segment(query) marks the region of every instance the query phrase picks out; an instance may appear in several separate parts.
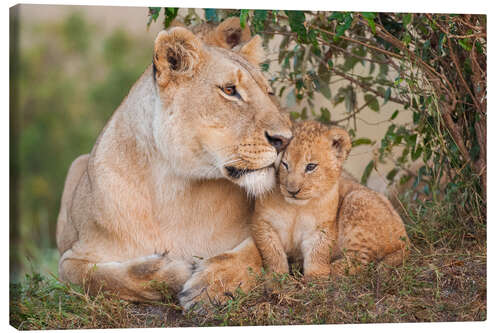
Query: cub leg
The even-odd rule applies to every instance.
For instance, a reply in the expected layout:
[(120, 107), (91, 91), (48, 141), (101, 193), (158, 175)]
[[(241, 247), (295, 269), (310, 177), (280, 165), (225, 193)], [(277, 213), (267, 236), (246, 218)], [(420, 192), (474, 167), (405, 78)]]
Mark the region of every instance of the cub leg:
[[(376, 261), (375, 259), (370, 260), (368, 256), (361, 255), (355, 251), (350, 251), (350, 254), (347, 254), (342, 258), (333, 262), (332, 265), (332, 274), (337, 275), (349, 275), (356, 274), (367, 266), (369, 262)], [(407, 255), (407, 251), (406, 248), (402, 248), (387, 255), (378, 263), (377, 267), (382, 268), (387, 268), (394, 267), (398, 266), (402, 264)]]
[(336, 275), (352, 275), (356, 274), (366, 268), (370, 261), (370, 254), (361, 251), (345, 250), (343, 256), (339, 259), (334, 261), (331, 265), (331, 274), (335, 276)]
[(258, 250), (252, 238), (250, 236), (232, 250), (205, 260), (201, 261), (178, 295), (181, 304), (185, 309), (189, 309), (199, 302), (207, 304), (216, 301), (222, 301), (227, 294), (233, 292), (239, 287), (245, 292), (249, 291), (256, 283), (254, 274), (259, 273), (262, 266), (261, 258)]
[(401, 265), (407, 256), (408, 254), (408, 248), (404, 247), (391, 253), (387, 255), (383, 258), (381, 262), (386, 265), (389, 266), (393, 267)]
[(81, 256), (76, 255), (72, 250), (68, 250), (62, 256), (59, 263), (59, 272), (61, 280), (77, 284), (84, 285), (84, 287), (89, 293), (95, 295), (99, 290), (108, 291), (118, 295), (121, 298), (133, 301), (161, 300), (162, 296), (161, 292), (152, 286), (151, 281), (166, 282), (169, 289), (173, 292), (178, 292), (183, 284), (191, 275), (191, 271), (192, 265), (186, 261), (178, 260), (172, 260), (166, 255), (152, 255), (121, 262), (92, 262)]
[(307, 278), (328, 277), (330, 273), (330, 265), (333, 252), (333, 246), (332, 248), (333, 240), (331, 234), (327, 227), (317, 230), (302, 243), (302, 251), (304, 259), (304, 277)]
[(281, 273), (281, 274), (289, 272), (289, 267), (287, 257), (282, 243), (278, 234), (271, 224), (261, 219), (256, 218), (252, 224), (252, 231), (253, 239), (258, 248), (263, 261), (263, 265), (272, 272)]

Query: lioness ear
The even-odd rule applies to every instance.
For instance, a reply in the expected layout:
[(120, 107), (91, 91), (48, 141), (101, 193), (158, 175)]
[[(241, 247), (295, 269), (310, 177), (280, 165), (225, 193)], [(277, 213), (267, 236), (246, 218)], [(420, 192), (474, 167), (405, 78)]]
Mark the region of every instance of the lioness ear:
[(241, 28), (240, 21), (239, 17), (230, 17), (218, 25), (215, 31), (215, 38), (219, 47), (230, 49), (240, 44), (245, 43), (250, 40), (251, 36), (250, 28), (246, 24), (245, 28)]
[(192, 32), (182, 27), (174, 27), (166, 31), (161, 31), (156, 38), (154, 45), (154, 57), (153, 61), (156, 79), (159, 86), (166, 86), (169, 81), (173, 81), (182, 77), (189, 77), (193, 76), (203, 59), (204, 53), (202, 43), (199, 38), (195, 36)]
[(338, 158), (345, 160), (350, 152), (351, 148), (351, 141), (348, 133), (343, 128), (335, 127), (329, 130), (329, 137), (332, 147), (336, 153)]
[(262, 40), (259, 35), (255, 35), (249, 42), (242, 46), (241, 50), (239, 52), (242, 56), (248, 60), (252, 65), (259, 66), (264, 60), (264, 50), (262, 44)]

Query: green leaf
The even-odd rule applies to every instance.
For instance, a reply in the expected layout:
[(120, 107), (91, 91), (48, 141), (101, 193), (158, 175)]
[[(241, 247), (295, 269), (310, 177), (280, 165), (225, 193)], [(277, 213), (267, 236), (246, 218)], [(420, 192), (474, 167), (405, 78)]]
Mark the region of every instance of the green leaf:
[(412, 20), (412, 14), (410, 13), (408, 13), (403, 15), (403, 24), (405, 28)]
[(414, 188), (416, 188), (419, 184), (422, 179), (423, 176), (427, 174), (426, 170), (426, 166), (423, 166), (419, 168), (417, 175), (412, 186)]
[(392, 182), (392, 180), (393, 182), (396, 175), (399, 171), (399, 169), (397, 168), (395, 168), (391, 170), (386, 176), (387, 179)]
[(416, 150), (412, 149), (411, 156), (412, 161), (414, 161), (416, 160), (421, 156), (423, 149), (420, 145)]
[(484, 54), (483, 46), (481, 44), (479, 40), (477, 40), (475, 44), (476, 48), (476, 51), (481, 54)]
[(361, 183), (364, 185), (366, 185), (368, 179), (373, 170), (374, 166), (374, 162), (373, 160), (369, 162), (367, 166), (366, 166), (361, 179)]
[(384, 97), (384, 104), (386, 104), (390, 98), (391, 96), (391, 87), (389, 87), (385, 90)]
[(447, 38), (445, 33), (441, 33), (438, 44), (438, 47), (440, 51), (440, 55), (443, 55), (444, 53), (443, 45), (446, 41), (446, 37)]
[(375, 13), (371, 12), (362, 12), (362, 16), (366, 19), (372, 19), (372, 20), (376, 17)]
[(352, 14), (349, 14), (345, 16), (345, 18), (344, 22), (338, 25), (337, 24), (336, 33), (334, 40), (338, 40), (340, 36), (343, 36), (345, 32), (345, 31), (349, 29), (352, 23), (353, 19), (351, 15)]
[(322, 107), (321, 109), (320, 107), (321, 114), (319, 118), (317, 120), (320, 122), (327, 124), (331, 122), (331, 115), (330, 111), (326, 108)]
[(292, 120), (297, 120), (301, 116), (299, 112), (298, 112), (292, 111), (294, 112), (290, 112), (290, 116)]
[(268, 12), (267, 10), (255, 10), (254, 13), (254, 21), (255, 19), (263, 21), (264, 20), (267, 18)]
[(399, 110), (397, 110), (391, 115), (390, 120), (394, 120), (398, 115), (399, 114)]
[(176, 8), (166, 7), (164, 11), (165, 16), (164, 23), (164, 27), (165, 29), (169, 27), (171, 23), (175, 18), (177, 15), (179, 8)]
[(418, 134), (412, 134), (414, 135), (407, 136), (405, 137), (405, 141), (407, 142), (410, 147), (414, 147), (416, 145), (417, 135)]
[(331, 94), (329, 82), (330, 75), (325, 66), (320, 66), (318, 75), (317, 76), (314, 72), (313, 76), (313, 80), (315, 87), (315, 89), (321, 93), (326, 99), (330, 100), (331, 98)]
[(411, 179), (411, 175), (405, 174), (407, 175), (404, 175), (400, 178), (399, 183), (400, 185), (404, 185), (405, 184)]
[(359, 138), (357, 139), (352, 141), (352, 144), (351, 144), (353, 148), (357, 146), (364, 145), (369, 145), (373, 143), (371, 139), (367, 138)]
[(365, 103), (367, 103), (369, 108), (377, 112), (381, 109), (380, 108), (377, 98), (373, 95), (369, 94), (365, 94), (364, 97)]
[(255, 29), (256, 34), (264, 29), (264, 23), (267, 18), (268, 14), (268, 11), (266, 10), (254, 10), (253, 21), (252, 19), (252, 24)]
[(414, 124), (418, 124), (420, 120), (421, 116), (420, 112), (415, 112), (417, 111), (413, 112), (413, 122)]
[(430, 189), (428, 184), (425, 184), (423, 188), (423, 191), (425, 195), (429, 196), (430, 194)]
[(319, 81), (319, 85), (318, 88), (321, 93), (325, 98), (330, 99), (331, 99), (331, 93), (329, 85), (324, 83), (323, 81)]
[(376, 28), (374, 20), (375, 16), (376, 17), (374, 13), (370, 12), (363, 12), (362, 15), (367, 21), (371, 29), (373, 34), (375, 35), (376, 33)]
[(297, 33), (298, 41), (303, 43), (308, 41), (307, 40), (307, 33), (306, 29), (304, 25), (305, 19), (305, 15), (303, 11), (288, 11), (288, 10), (284, 12), (288, 17), (291, 30), (296, 33)]
[(242, 9), (240, 12), (240, 25), (243, 29), (246, 25), (246, 23), (248, 18), (249, 10), (247, 9)]
[(301, 114), (301, 118), (302, 120), (306, 120), (308, 118), (307, 115), (307, 109), (304, 107), (302, 110)]
[(411, 42), (411, 35), (409, 33), (405, 32), (402, 40), (407, 47)]
[(338, 20), (343, 21), (345, 13), (341, 12), (333, 12), (327, 19), (329, 20), (327, 21), (331, 21)]
[(432, 150), (427, 146), (425, 146), (424, 150), (423, 161), (426, 163), (430, 158), (432, 154)]
[(218, 15), (216, 11), (216, 9), (208, 8), (210, 9), (204, 9), (205, 15), (205, 17), (206, 21), (211, 22), (218, 22), (219, 20)]
[(404, 79), (398, 76), (398, 77), (395, 78), (394, 82), (395, 86), (399, 86), (404, 80)]
[(283, 93), (286, 88), (286, 86), (282, 86), (280, 89), (279, 94), (278, 93), (279, 97), (282, 97)]
[(461, 47), (467, 51), (471, 51), (472, 50), (472, 46), (470, 42), (469, 38), (464, 38), (466, 39), (458, 39), (458, 42)]
[(161, 11), (161, 7), (149, 7), (149, 19), (147, 23), (148, 28), (153, 20), (154, 21), (156, 22), (158, 18)]
[(395, 124), (391, 124), (388, 129), (386, 133), (386, 135), (393, 135), (395, 134), (394, 131), (396, 127), (396, 125)]

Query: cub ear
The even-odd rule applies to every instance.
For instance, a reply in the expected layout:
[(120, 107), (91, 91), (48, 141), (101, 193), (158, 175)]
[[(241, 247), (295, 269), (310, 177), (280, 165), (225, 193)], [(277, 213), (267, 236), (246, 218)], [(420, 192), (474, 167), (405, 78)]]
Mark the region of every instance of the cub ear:
[(264, 50), (262, 44), (262, 40), (259, 35), (255, 35), (251, 40), (241, 47), (239, 53), (253, 65), (258, 66), (264, 61)]
[(351, 141), (348, 132), (343, 129), (338, 127), (335, 127), (329, 130), (329, 139), (331, 143), (332, 147), (336, 153), (338, 158), (345, 160), (349, 154), (351, 150)]
[(247, 24), (245, 28), (241, 28), (240, 21), (239, 17), (230, 17), (218, 25), (215, 31), (215, 38), (219, 47), (231, 49), (240, 44), (248, 42), (251, 37), (250, 27)]
[(153, 62), (157, 84), (162, 87), (167, 85), (169, 81), (174, 81), (183, 77), (187, 78), (192, 77), (199, 67), (204, 57), (203, 45), (200, 39), (187, 29), (182, 27), (174, 27), (166, 31), (161, 31), (157, 36), (154, 45), (154, 55)]

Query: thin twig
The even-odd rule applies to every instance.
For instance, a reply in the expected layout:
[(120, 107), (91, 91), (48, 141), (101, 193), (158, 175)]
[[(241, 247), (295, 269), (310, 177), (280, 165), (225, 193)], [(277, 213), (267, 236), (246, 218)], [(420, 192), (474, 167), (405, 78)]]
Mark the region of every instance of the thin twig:
[[(395, 58), (402, 59), (403, 59), (403, 56), (393, 52), (385, 50), (373, 45), (354, 39), (345, 36), (341, 36), (338, 38), (348, 41), (362, 45), (366, 47)], [(320, 28), (320, 27), (313, 24), (309, 24), (309, 27), (320, 31), (324, 33), (332, 36), (336, 36), (336, 34), (330, 31)]]
[(365, 57), (359, 56), (350, 52), (345, 49), (333, 44), (326, 41), (321, 38), (317, 38), (319, 41), (330, 47), (334, 49), (342, 52), (347, 55), (358, 59), (381, 64), (389, 64), (389, 61), (382, 61), (374, 59), (367, 58)]

